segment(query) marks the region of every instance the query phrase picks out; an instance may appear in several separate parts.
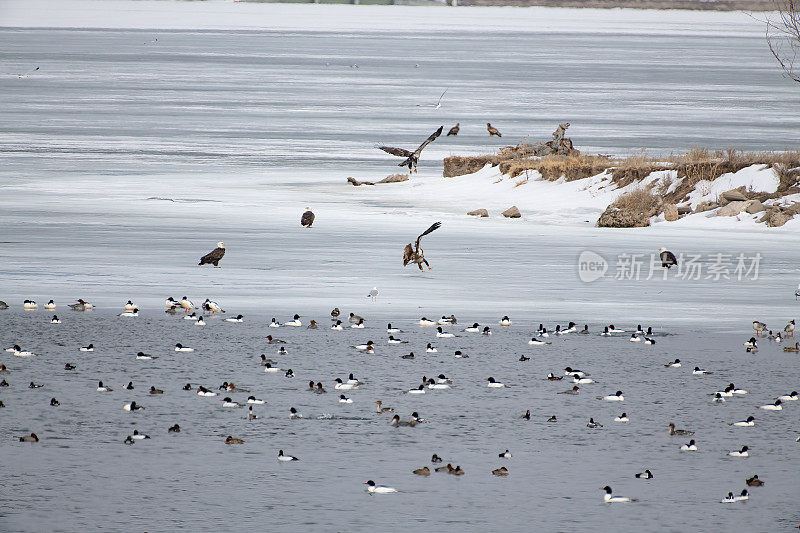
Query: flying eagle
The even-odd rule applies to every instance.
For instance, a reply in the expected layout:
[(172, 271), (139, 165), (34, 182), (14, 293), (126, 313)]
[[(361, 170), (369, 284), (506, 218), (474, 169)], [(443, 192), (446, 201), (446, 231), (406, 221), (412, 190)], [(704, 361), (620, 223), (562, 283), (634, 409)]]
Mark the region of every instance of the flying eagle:
[(423, 149), (430, 143), (440, 136), (443, 130), (443, 126), (440, 126), (438, 130), (431, 135), (413, 152), (400, 148), (381, 146), (378, 148), (395, 156), (407, 158), (397, 166), (408, 166), (410, 172), (416, 172), (416, 169), (419, 157)]
[(441, 226), (441, 222), (436, 222), (416, 238), (414, 246), (410, 243), (405, 246), (403, 257), (403, 265), (405, 266), (410, 263), (416, 263), (421, 271), (424, 271), (422, 264), (424, 263), (431, 271), (431, 267), (425, 259), (423, 253), (420, 243), (422, 237), (436, 230)]
[(215, 268), (219, 268), (218, 264), (225, 254), (226, 250), (225, 249), (226, 244), (223, 242), (217, 242), (217, 248), (202, 257), (197, 265), (212, 264)]
[(460, 130), (460, 122), (459, 122), (449, 130), (447, 136), (454, 135), (452, 136), (457, 136)]
[(309, 207), (306, 207), (306, 210), (301, 217), (301, 226), (306, 228), (310, 228), (315, 220), (315, 214), (311, 211)]
[(673, 266), (677, 265), (677, 260), (673, 253), (663, 248), (659, 248), (660, 255), (659, 253), (662, 264), (662, 268), (666, 268), (669, 269)]
[(489, 134), (490, 137), (494, 135), (499, 136), (497, 137), (502, 137), (501, 133), (494, 127), (489, 123), (487, 121), (487, 130)]

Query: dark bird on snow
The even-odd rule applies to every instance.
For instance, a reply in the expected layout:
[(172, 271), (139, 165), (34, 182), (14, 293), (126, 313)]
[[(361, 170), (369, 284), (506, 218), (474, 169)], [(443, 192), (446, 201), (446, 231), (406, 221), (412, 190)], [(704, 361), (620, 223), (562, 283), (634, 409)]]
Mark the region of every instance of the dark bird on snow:
[(403, 257), (403, 265), (406, 266), (410, 263), (414, 263), (417, 264), (420, 270), (424, 271), (422, 264), (424, 263), (430, 271), (431, 268), (424, 256), (423, 251), (420, 245), (421, 239), (424, 236), (436, 230), (441, 226), (441, 222), (437, 222), (433, 224), (425, 231), (417, 237), (414, 246), (410, 243), (405, 246)]
[(301, 217), (301, 226), (305, 228), (310, 228), (315, 220), (315, 214), (311, 211), (309, 207), (306, 207), (306, 210)]
[(215, 268), (219, 268), (218, 264), (225, 254), (226, 250), (225, 248), (226, 244), (223, 242), (217, 242), (217, 248), (202, 257), (197, 265), (212, 264)]
[(677, 260), (675, 256), (672, 252), (662, 248), (659, 249), (660, 254), (659, 254), (662, 264), (662, 268), (666, 268), (669, 269), (673, 266), (677, 266)]
[(408, 150), (400, 148), (384, 146), (380, 146), (379, 149), (396, 156), (407, 158), (397, 166), (408, 166), (410, 172), (416, 172), (418, 161), (421, 153), (423, 149), (441, 135), (444, 126), (440, 126), (437, 130), (426, 139), (416, 150), (412, 152)]
[(452, 136), (457, 136), (460, 130), (460, 122), (451, 128), (447, 134), (447, 136), (454, 135)]
[(497, 137), (502, 137), (502, 134), (494, 127), (489, 123), (487, 121), (487, 130), (489, 134), (490, 137), (494, 135), (499, 136)]

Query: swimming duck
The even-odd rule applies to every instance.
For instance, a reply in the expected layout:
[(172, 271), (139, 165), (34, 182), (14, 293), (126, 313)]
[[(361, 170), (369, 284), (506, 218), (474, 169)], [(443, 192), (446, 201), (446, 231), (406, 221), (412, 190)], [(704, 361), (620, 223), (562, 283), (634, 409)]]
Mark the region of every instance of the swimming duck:
[(190, 347), (184, 346), (180, 343), (176, 343), (174, 346), (174, 351), (179, 352), (194, 352), (194, 349)]
[(520, 355), (519, 361), (523, 362), (531, 360), (530, 359), (530, 357), (526, 357), (523, 353), (522, 355)]
[(154, 388), (156, 387), (152, 385), (149, 391), (149, 394), (154, 395), (158, 394), (162, 394), (165, 392), (161, 389)]
[(35, 301), (31, 300), (24, 300), (23, 305), (23, 309), (26, 310), (34, 310), (38, 309), (38, 305)]
[(498, 454), (498, 457), (501, 458), (510, 458), (513, 456), (507, 448), (505, 451)]
[(581, 377), (577, 374), (573, 374), (573, 383), (581, 384), (585, 384), (594, 383), (594, 379), (587, 377)]
[(129, 382), (124, 388), (128, 390), (134, 390), (134, 386), (132, 382), (133, 381), (129, 381)]
[(311, 320), (308, 326), (307, 325), (307, 329), (318, 329), (318, 324), (315, 320)]
[(207, 397), (212, 397), (217, 396), (217, 393), (210, 390), (202, 386), (198, 386), (197, 393), (198, 396)]
[(413, 388), (403, 392), (406, 394), (424, 394), (425, 392), (425, 386), (426, 385), (422, 384), (417, 387), (418, 388)]
[(691, 439), (688, 443), (681, 446), (680, 450), (683, 451), (697, 451), (698, 449), (695, 440)]
[(415, 357), (414, 352), (410, 352), (409, 354), (402, 355), (401, 358), (404, 359), (414, 359)]
[(133, 440), (132, 436), (128, 435), (124, 441), (124, 444), (129, 445), (129, 446), (134, 444), (135, 441)]
[(759, 408), (763, 410), (779, 411), (783, 409), (781, 404), (782, 404), (781, 400), (776, 400), (773, 404), (769, 404), (760, 406)]
[(709, 375), (714, 373), (701, 369), (700, 368), (696, 366), (691, 374), (696, 375)]
[(552, 344), (552, 342), (542, 341), (538, 339), (535, 336), (528, 341), (529, 346), (530, 345), (548, 345)]
[(29, 384), (28, 388), (32, 389), (41, 388), (45, 386), (42, 384), (36, 384), (35, 382), (31, 381)]
[(621, 423), (629, 422), (629, 418), (628, 418), (626, 413), (624, 411), (622, 414), (614, 419), (615, 422), (623, 422)]
[(39, 442), (39, 437), (33, 432), (29, 434), (31, 435), (22, 436), (24, 437), (19, 437), (19, 442)]
[(601, 489), (605, 492), (604, 495), (604, 503), (625, 503), (634, 502), (638, 500), (626, 497), (613, 496), (610, 486), (606, 486)]
[(509, 475), (509, 471), (505, 466), (492, 470), (492, 474), (496, 476), (505, 476)]
[(732, 451), (728, 453), (729, 456), (736, 457), (749, 457), (749, 447), (747, 446), (743, 446), (740, 450)]
[(739, 496), (737, 496), (734, 498), (736, 502), (749, 500), (749, 494), (747, 490), (746, 489), (741, 492)]
[(207, 324), (202, 316), (200, 316), (195, 323), (196, 326), (203, 326)]
[(407, 344), (408, 342), (409, 341), (399, 340), (401, 339), (396, 339), (391, 335), (390, 335), (388, 340), (388, 344)]
[(741, 427), (753, 427), (754, 425), (755, 417), (751, 416), (748, 416), (747, 420), (739, 421), (729, 424), (729, 425)]
[(416, 425), (416, 421), (412, 419), (413, 420), (407, 421), (402, 421), (399, 415), (394, 415), (391, 420), (390, 424), (394, 427), (413, 427)]
[(145, 434), (142, 434), (137, 431), (139, 430), (134, 430), (133, 435), (130, 437), (134, 440), (141, 440), (150, 439), (151, 437)]
[(341, 320), (337, 320), (335, 324), (332, 325), (330, 329), (336, 331), (343, 331), (342, 323)]
[(556, 423), (558, 421), (556, 415), (552, 415), (547, 421), (547, 422)]
[(249, 396), (247, 400), (248, 405), (249, 404), (254, 404), (261, 405), (265, 404), (265, 400), (259, 399), (254, 396)]
[(552, 381), (562, 380), (563, 378), (563, 376), (556, 376), (552, 373), (549, 373), (547, 377), (547, 380)]
[(102, 381), (98, 381), (98, 386), (96, 390), (99, 392), (111, 392), (114, 390), (113, 389), (104, 385)]
[(611, 331), (610, 333), (609, 329), (607, 325), (604, 329), (604, 331), (600, 333), (600, 336), (611, 336)]
[(597, 398), (606, 401), (624, 401), (624, 397), (622, 391), (617, 390), (615, 394), (601, 397)]
[(419, 325), (422, 327), (429, 327), (434, 326), (438, 323), (437, 322), (430, 320), (425, 317), (422, 317), (419, 321)]
[[(0, 364), (0, 374), (8, 374), (11, 372), (10, 371), (5, 364)], [(69, 365), (69, 363), (66, 364)], [(74, 369), (74, 368), (75, 367), (71, 368)]]
[(386, 494), (399, 492), (395, 488), (383, 485), (376, 485), (373, 480), (368, 480), (365, 484), (367, 485), (367, 489), (370, 494)]
[(580, 334), (588, 334), (590, 333), (588, 327), (589, 326), (585, 324), (583, 328), (579, 333)]
[(181, 431), (181, 430), (180, 426), (176, 423), (168, 429), (168, 433), (177, 433)]
[(280, 368), (272, 366), (272, 364), (268, 362), (264, 364), (265, 367), (264, 371), (267, 373), (276, 373), (282, 371)]
[(292, 369), (291, 368), (286, 370), (285, 375), (286, 378), (294, 378), (294, 374)]
[(359, 384), (351, 383), (347, 383), (343, 382), (341, 378), (337, 378), (333, 381), (337, 382), (333, 389), (340, 390), (351, 390), (358, 389)]
[(578, 369), (574, 369), (568, 366), (563, 369), (565, 373), (565, 375), (583, 377), (591, 375), (587, 373), (579, 370)]
[(225, 443), (227, 445), (235, 445), (242, 444), (245, 442), (244, 440), (239, 438), (235, 438), (230, 435), (229, 434), (226, 438)]
[(641, 342), (642, 338), (636, 335), (637, 334), (632, 334), (631, 338), (628, 340), (631, 342)]
[(694, 431), (681, 429), (675, 429), (675, 424), (671, 422), (668, 426), (670, 436), (676, 436), (674, 435), (683, 436), (690, 436), (694, 435)]
[(60, 406), (60, 402), (54, 397), (52, 397), (50, 402), (50, 406)]
[(487, 326), (485, 326), (482, 331), (482, 335), (488, 336), (493, 334), (492, 333), (489, 327)]
[(468, 327), (461, 331), (465, 332), (476, 333), (480, 332), (480, 327), (478, 323), (474, 323), (473, 325)]
[(669, 368), (678, 368), (682, 366), (680, 361), (681, 360), (677, 359), (675, 361), (665, 364), (664, 363), (664, 367)]
[(726, 401), (723, 397), (721, 393), (718, 392), (714, 394), (714, 398), (711, 400), (715, 403), (723, 403)]
[(280, 323), (277, 322), (276, 318), (273, 317), (268, 327), (275, 328), (276, 328), (280, 327)]
[(56, 316), (58, 315), (53, 315), (53, 316), (50, 321), (51, 324), (61, 324), (61, 320)]
[(412, 473), (416, 475), (426, 476), (430, 476), (430, 471), (429, 467), (425, 466), (425, 467), (413, 470)]
[(649, 337), (645, 337), (644, 344), (647, 345), (653, 345), (657, 342), (655, 340)]
[(436, 353), (439, 351), (434, 347), (433, 347), (431, 343), (428, 343), (426, 349), (426, 353)]
[(44, 309), (47, 310), (54, 310), (56, 309), (56, 305), (53, 299), (50, 299), (47, 304), (44, 305)]
[(295, 407), (291, 407), (289, 411), (290, 413), (289, 418), (292, 419), (300, 419), (304, 418), (302, 414), (297, 411)]
[(571, 389), (557, 393), (559, 394), (578, 395), (579, 393), (579, 389), (581, 389), (577, 386), (573, 386), (572, 389)]
[(87, 311), (93, 309), (93, 305), (87, 302), (82, 299), (77, 299), (77, 303), (68, 305), (73, 311)]
[(623, 333), (626, 331), (625, 330), (614, 328), (616, 327), (612, 324), (611, 323), (608, 327), (608, 331), (611, 333)]
[(454, 357), (457, 358), (469, 358), (469, 355), (468, 355), (464, 353), (460, 350), (456, 350), (454, 353)]
[(353, 400), (350, 398), (348, 398), (344, 395), (342, 394), (340, 394), (339, 399), (339, 403), (353, 404)]
[(401, 329), (393, 327), (391, 323), (387, 324), (387, 333), (391, 334), (398, 333), (402, 333), (403, 331)]
[(798, 392), (793, 390), (790, 394), (786, 395), (782, 395), (777, 398), (778, 399), (782, 401), (797, 401), (798, 399)]
[(794, 347), (789, 346), (785, 347), (783, 347), (783, 351), (785, 352), (792, 353), (796, 353), (800, 352), (800, 343), (796, 342)]
[(150, 360), (157, 359), (157, 356), (153, 356), (140, 351), (141, 352), (137, 352), (136, 357), (137, 360)]
[(732, 492), (729, 492), (726, 497), (722, 500), (721, 499), (721, 503), (733, 503), (737, 501), (735, 496), (734, 496)]
[(242, 323), (244, 316), (240, 314), (235, 317), (230, 317), (223, 319), (223, 320), (227, 322), (238, 323)]
[(144, 409), (144, 407), (140, 405), (139, 405), (134, 401), (131, 402), (123, 405), (123, 410), (131, 412)]
[(91, 342), (89, 345), (85, 346), (79, 348), (79, 351), (84, 352), (93, 352), (95, 348), (93, 344)]
[(648, 469), (644, 471), (646, 472), (641, 473), (637, 473), (635, 474), (635, 478), (644, 479), (653, 479), (653, 475), (649, 469)]
[(438, 383), (433, 379), (432, 378), (428, 380), (428, 388), (431, 389), (449, 389), (451, 388), (450, 384), (446, 383)]
[(604, 426), (603, 425), (599, 423), (594, 421), (591, 417), (590, 420), (587, 424), (586, 427), (592, 429), (597, 428), (601, 428)]
[(371, 349), (375, 349), (373, 348), (374, 344), (371, 340), (366, 343), (367, 344), (352, 345), (351, 348), (354, 348), (360, 351), (368, 351)]
[(194, 312), (189, 315), (183, 316), (184, 320), (193, 321), (197, 321), (199, 318), (197, 314), (197, 313), (194, 313)]
[(758, 475), (754, 475), (753, 477), (746, 479), (746, 483), (748, 486), (752, 486), (759, 487), (763, 486), (765, 483), (758, 478)]
[(353, 324), (349, 327), (356, 329), (363, 329), (365, 328), (365, 324), (363, 319), (361, 319), (356, 323)]
[(488, 382), (487, 387), (492, 388), (502, 388), (507, 386), (502, 383), (497, 381), (492, 377), (490, 377), (484, 380)]
[(447, 332), (443, 332), (442, 327), (437, 327), (437, 331), (436, 336), (438, 338), (451, 338), (455, 337), (455, 335), (451, 333)]
[(381, 414), (388, 413), (393, 413), (394, 409), (390, 407), (382, 407), (382, 400), (381, 402), (380, 400), (375, 402), (377, 405), (377, 413)]
[(139, 316), (139, 312), (138, 308), (136, 308), (130, 311), (125, 311), (121, 313), (120, 313), (116, 316), (125, 317), (137, 317)]
[(351, 312), (348, 319), (351, 324), (355, 324), (364, 321), (363, 317), (362, 317)]
[(237, 402), (233, 401), (231, 397), (224, 397), (222, 401), (222, 406), (225, 407), (235, 407), (237, 408), (242, 406)]
[(506, 327), (511, 326), (512, 324), (512, 322), (508, 316), (504, 316), (499, 322), (500, 325)]
[(300, 315), (296, 314), (293, 316), (293, 320), (285, 322), (282, 324), (283, 326), (298, 327), (302, 326), (302, 322), (300, 320)]
[(191, 384), (192, 383), (188, 383), (183, 386), (182, 390), (187, 391), (192, 390), (193, 388)]

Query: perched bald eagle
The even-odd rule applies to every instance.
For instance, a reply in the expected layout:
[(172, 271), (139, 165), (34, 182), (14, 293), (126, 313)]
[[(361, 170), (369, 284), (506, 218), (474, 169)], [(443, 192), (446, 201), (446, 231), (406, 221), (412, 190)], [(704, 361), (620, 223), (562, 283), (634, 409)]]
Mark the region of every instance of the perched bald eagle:
[(489, 123), (487, 121), (487, 130), (489, 134), (490, 137), (494, 135), (499, 136), (497, 137), (502, 137), (501, 133)]
[(673, 266), (677, 265), (677, 260), (673, 253), (663, 248), (659, 249), (660, 254), (660, 258), (662, 262), (662, 268), (665, 268), (669, 269)]
[(218, 264), (225, 254), (226, 250), (225, 249), (226, 244), (223, 242), (217, 242), (217, 248), (202, 257), (197, 265), (212, 264), (215, 268), (219, 268)]
[(459, 122), (449, 130), (447, 136), (454, 135), (452, 136), (457, 136), (460, 130), (460, 122)]
[(413, 152), (400, 148), (381, 146), (378, 148), (395, 156), (407, 158), (397, 166), (408, 166), (410, 172), (416, 172), (419, 157), (422, 150), (439, 136), (440, 136), (443, 130), (443, 126), (440, 126), (437, 131), (436, 131), (431, 135)]
[(403, 258), (403, 265), (405, 266), (410, 263), (416, 263), (421, 271), (424, 271), (422, 264), (424, 263), (430, 271), (432, 269), (424, 257), (422, 248), (420, 247), (421, 238), (437, 229), (441, 226), (441, 222), (436, 222), (416, 238), (414, 246), (410, 243), (405, 246)]
[(309, 207), (306, 207), (306, 210), (301, 217), (301, 226), (306, 228), (310, 228), (315, 220), (315, 214), (311, 211)]

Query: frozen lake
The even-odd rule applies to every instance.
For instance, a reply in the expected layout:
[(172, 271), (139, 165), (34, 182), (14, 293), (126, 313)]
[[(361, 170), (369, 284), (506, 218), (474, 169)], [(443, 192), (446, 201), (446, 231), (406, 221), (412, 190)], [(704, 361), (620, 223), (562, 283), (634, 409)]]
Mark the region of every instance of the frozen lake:
[[(530, 212), (521, 220), (468, 218), (459, 199), (440, 190), (442, 157), (492, 152), (502, 145), (549, 137), (557, 121), (569, 121), (575, 146), (589, 152), (681, 151), (696, 145), (757, 150), (797, 148), (800, 90), (780, 75), (763, 41), (763, 26), (742, 14), (517, 9), (246, 5), (223, 2), (0, 2), (0, 298), (14, 307), (0, 313), (1, 347), (17, 342), (42, 355), (28, 360), (0, 354), (12, 372), (0, 398), (4, 402), (1, 453), (8, 462), (0, 530), (172, 529), (241, 527), (285, 530), (494, 529), (521, 530), (536, 520), (543, 530), (639, 530), (644, 519), (662, 530), (774, 530), (796, 525), (796, 406), (760, 416), (756, 428), (729, 428), (778, 395), (798, 388), (795, 356), (766, 341), (758, 357), (743, 354), (754, 318), (778, 329), (795, 316), (800, 240), (796, 232), (749, 227), (729, 232), (688, 226), (612, 231), (594, 228), (595, 213), (546, 224)], [(642, 324), (670, 334), (649, 347), (619, 338), (567, 336), (538, 351), (525, 344), (540, 322), (550, 327), (572, 320), (589, 326)], [(345, 185), (346, 177), (379, 178), (396, 171), (396, 159), (374, 148), (380, 143), (413, 148), (438, 126), (458, 123), (462, 133), (429, 145), (411, 182), (372, 190)], [(454, 312), (462, 323), (495, 323), (510, 314), (515, 325), (488, 338), (467, 336), (439, 342), (441, 353), (407, 361), (398, 357), (411, 348), (419, 355), (434, 334), (413, 321)], [(322, 331), (280, 328), (296, 379), (265, 375), (255, 361), (260, 352), (278, 356), (264, 342), (269, 318), (287, 319), (297, 312), (322, 322)], [(197, 301), (210, 296), (246, 318), (242, 325), (210, 320), (205, 329), (163, 314), (163, 298), (185, 295)], [(187, 382), (214, 387), (232, 380), (268, 401), (257, 421), (179, 388)], [(648, 277), (649, 255), (661, 247), (703, 257), (701, 279)], [(762, 256), (756, 274), (729, 279), (708, 277), (713, 254)], [(444, 225), (423, 241), (432, 272), (401, 267), (402, 247), (437, 219)], [(568, 365), (589, 371), (599, 380), (578, 397), (558, 396), (569, 384), (542, 379)], [(590, 249), (611, 263), (605, 279), (585, 284), (578, 279), (578, 256)], [(367, 316), (368, 330), (336, 333), (326, 329), (333, 306)], [(431, 423), (395, 430), (372, 409), (379, 398), (405, 418), (415, 409)], [(755, 472), (768, 483), (747, 504), (723, 505), (718, 501)], [(670, 421), (696, 430), (701, 452), (686, 458), (663, 427)], [(435, 452), (465, 468), (466, 476), (412, 476)], [(411, 399), (400, 392), (441, 371), (454, 379), (454, 388)], [(348, 406), (336, 403), (332, 380), (352, 372), (367, 380)], [(48, 312), (22, 313), (25, 298), (57, 300), (63, 324), (50, 326)], [(643, 254), (642, 279), (616, 279), (620, 254)], [(603, 507), (599, 488), (606, 484), (641, 501), (634, 507)], [(751, 394), (714, 407), (707, 395), (733, 381)], [(221, 269), (199, 268), (196, 261), (222, 239), (229, 244)], [(399, 488), (401, 494), (369, 498), (360, 483), (370, 478)], [(390, 321), (405, 329), (410, 345), (387, 347), (383, 326)], [(80, 296), (99, 305), (92, 314), (67, 313), (63, 306)], [(142, 316), (128, 321), (113, 315), (129, 297), (142, 306)], [(490, 475), (505, 448), (512, 450), (507, 480)], [(594, 398), (619, 389), (627, 396), (622, 410)], [(371, 339), (381, 347), (373, 357), (358, 354), (348, 346)], [(318, 215), (312, 230), (302, 230), (297, 222), (306, 205)], [(154, 437), (128, 448), (121, 441), (135, 428)], [(724, 452), (746, 444), (755, 450), (747, 460), (729, 459)], [(320, 397), (304, 391), (310, 378), (325, 383), (329, 394)], [(14, 441), (31, 430), (44, 438), (34, 447)], [(489, 374), (513, 386), (499, 391), (484, 387)], [(298, 464), (278, 464), (279, 448), (302, 458)], [(199, 348), (193, 355), (168, 351), (175, 341)], [(292, 423), (285, 412), (294, 404), (310, 418)], [(487, 120), (504, 132), (501, 141), (484, 135)], [(147, 406), (140, 414), (121, 411), (130, 399)], [(162, 356), (153, 362), (132, 359), (139, 349)], [(240, 448), (221, 443), (228, 433), (247, 440)], [(106, 396), (93, 391), (99, 379), (117, 389)], [(646, 467), (657, 475), (650, 483), (632, 478)], [(76, 347), (92, 341), (100, 348), (93, 354), (79, 354)], [(440, 110), (416, 106), (434, 101), (447, 88)], [(606, 425), (601, 431), (584, 427), (590, 415)], [(382, 293), (374, 304), (364, 296), (376, 284)], [(711, 376), (691, 376), (694, 365), (716, 372)], [(678, 370), (661, 366), (677, 357), (687, 362)], [(632, 419), (625, 425), (611, 421), (624, 409)], [(165, 433), (175, 421), (186, 429), (179, 436)], [(166, 390), (162, 398), (146, 394), (151, 384)], [(535, 414), (529, 423), (515, 418), (527, 408)], [(470, 359), (453, 359), (453, 349), (465, 349)], [(28, 390), (30, 380), (47, 386)]]

